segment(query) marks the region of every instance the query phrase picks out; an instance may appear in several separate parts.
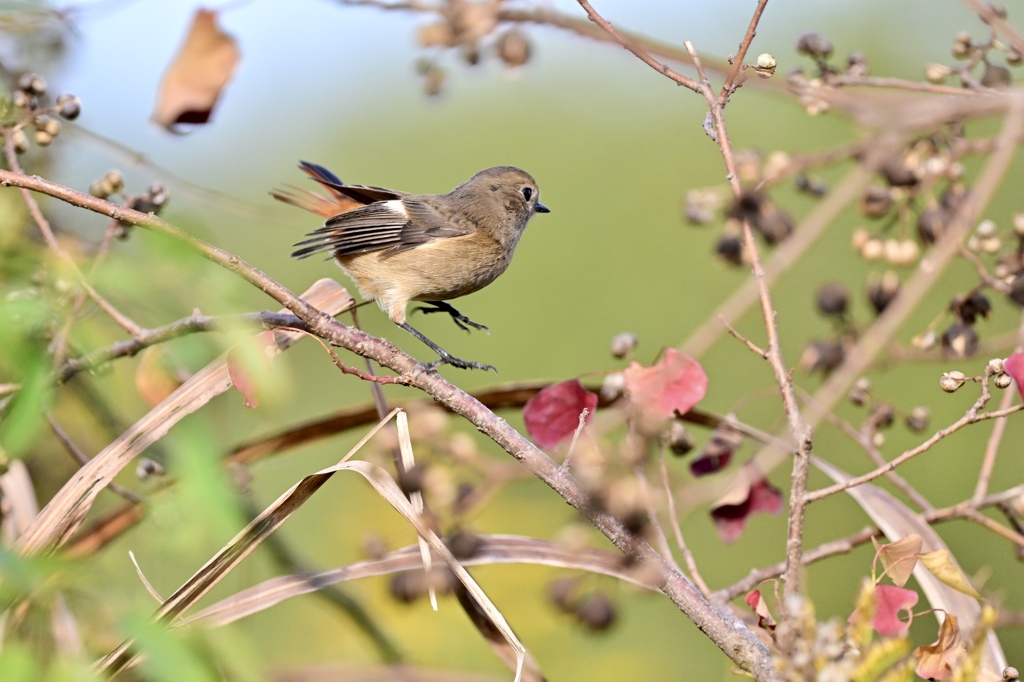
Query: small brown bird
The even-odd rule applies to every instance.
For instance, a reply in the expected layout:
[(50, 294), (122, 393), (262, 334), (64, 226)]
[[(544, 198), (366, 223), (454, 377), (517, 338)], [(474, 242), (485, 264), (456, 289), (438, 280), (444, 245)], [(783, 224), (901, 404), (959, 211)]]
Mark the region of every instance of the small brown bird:
[(495, 369), (489, 365), (456, 358), (407, 323), (406, 312), (409, 301), (421, 301), (433, 307), (421, 308), (425, 313), (447, 312), (461, 329), (487, 329), (463, 315), (445, 301), (477, 291), (495, 280), (507, 269), (526, 224), (534, 214), (550, 212), (539, 200), (539, 191), (533, 178), (521, 169), (504, 165), (483, 170), (447, 194), (417, 195), (377, 187), (345, 184), (326, 168), (302, 161), (300, 168), (329, 191), (329, 198), (310, 192), (272, 191), (273, 197), (328, 217), (325, 224), (296, 245), (293, 257), (300, 258), (328, 251), (356, 284), (363, 298), (374, 299), (391, 320), (437, 352), (441, 359), (428, 365), (448, 364), (465, 369)]

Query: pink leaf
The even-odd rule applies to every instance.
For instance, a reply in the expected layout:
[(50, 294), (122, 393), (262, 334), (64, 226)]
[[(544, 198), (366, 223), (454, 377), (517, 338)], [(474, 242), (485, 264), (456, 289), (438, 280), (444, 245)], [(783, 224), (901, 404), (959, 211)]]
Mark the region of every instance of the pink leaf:
[[(894, 637), (904, 635), (909, 628), (913, 617), (912, 608), (918, 603), (919, 595), (915, 591), (904, 588), (880, 584), (875, 587), (876, 606), (873, 621), (873, 627), (880, 635)], [(907, 621), (900, 620), (899, 613), (905, 610), (909, 616)]]
[(597, 406), (599, 396), (587, 390), (576, 380), (570, 380), (546, 387), (528, 400), (523, 409), (523, 414), (526, 428), (531, 438), (542, 448), (550, 448), (571, 437), (579, 425), (580, 416), (584, 409), (588, 410), (587, 421), (591, 418)]
[(782, 506), (782, 494), (763, 477), (758, 470), (748, 463), (739, 473), (730, 491), (712, 506), (710, 513), (720, 535), (725, 542), (730, 543), (734, 541), (742, 534), (749, 516), (758, 512), (778, 513)]
[(1024, 353), (1014, 353), (1004, 360), (1004, 372), (1014, 380), (1023, 400), (1024, 398)]
[(645, 367), (634, 361), (624, 372), (626, 388), (633, 403), (641, 409), (655, 414), (663, 418), (669, 418), (677, 412), (685, 413), (700, 401), (706, 393), (708, 382), (707, 376), (698, 362), (674, 349), (668, 348), (658, 363), (650, 367)]
[(776, 624), (767, 606), (759, 589), (754, 589), (745, 596), (744, 600), (747, 604), (758, 616), (758, 626), (765, 629), (771, 630), (775, 630)]

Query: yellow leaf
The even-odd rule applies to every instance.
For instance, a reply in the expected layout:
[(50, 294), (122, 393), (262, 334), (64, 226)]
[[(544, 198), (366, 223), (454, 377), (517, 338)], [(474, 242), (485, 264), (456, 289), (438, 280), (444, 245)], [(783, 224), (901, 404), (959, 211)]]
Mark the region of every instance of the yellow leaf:
[(948, 550), (942, 549), (920, 555), (919, 559), (934, 576), (951, 588), (978, 599), (983, 598), (969, 582), (967, 578), (949, 555)]

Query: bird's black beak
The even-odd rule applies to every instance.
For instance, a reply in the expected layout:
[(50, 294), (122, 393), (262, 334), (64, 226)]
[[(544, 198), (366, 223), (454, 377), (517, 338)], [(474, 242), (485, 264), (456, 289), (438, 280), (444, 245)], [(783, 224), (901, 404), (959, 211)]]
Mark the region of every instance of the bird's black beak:
[(549, 213), (550, 209), (541, 203), (537, 203), (535, 207), (535, 213)]

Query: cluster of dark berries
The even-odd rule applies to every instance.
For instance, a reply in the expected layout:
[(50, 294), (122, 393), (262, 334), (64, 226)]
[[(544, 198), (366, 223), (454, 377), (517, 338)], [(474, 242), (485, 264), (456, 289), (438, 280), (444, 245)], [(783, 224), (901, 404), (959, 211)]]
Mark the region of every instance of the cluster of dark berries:
[[(968, 31), (960, 31), (954, 38), (951, 52), (954, 59), (963, 62), (962, 66), (954, 67), (938, 63), (930, 63), (925, 66), (925, 78), (933, 84), (943, 84), (955, 77), (963, 87), (972, 88), (983, 87), (987, 88), (1004, 89), (1010, 87), (1013, 79), (1010, 67), (1016, 67), (1024, 63), (1024, 56), (1018, 49), (999, 40), (996, 31), (992, 27), (986, 40), (974, 41)], [(995, 21), (1001, 21), (1007, 19), (1007, 11), (1004, 5), (993, 3), (983, 5), (979, 15), (982, 20), (991, 25)], [(1006, 64), (998, 63), (997, 58)], [(980, 68), (980, 75), (976, 74)]]
[[(448, 3), (440, 21), (422, 26), (418, 32), (417, 39), (421, 47), (439, 49), (459, 49), (463, 60), (470, 65), (479, 64), (484, 54), (491, 53), (509, 69), (524, 66), (531, 59), (532, 49), (530, 41), (522, 31), (512, 28), (494, 35), (498, 25), (498, 3)], [(432, 96), (440, 94), (447, 74), (434, 58), (425, 58), (418, 63), (418, 71), (425, 78), (425, 92)]]
[[(865, 377), (861, 377), (855, 382), (848, 395), (851, 403), (858, 407), (868, 407), (870, 412), (857, 430), (869, 438), (874, 447), (881, 447), (884, 443), (884, 436), (881, 432), (891, 427), (895, 422), (898, 415), (896, 410), (890, 403), (874, 398), (871, 381)], [(930, 413), (927, 407), (917, 406), (901, 416), (902, 420), (907, 429), (916, 434), (921, 433), (928, 429), (930, 422)]]
[(610, 598), (599, 592), (580, 593), (580, 578), (562, 578), (553, 581), (549, 588), (549, 599), (559, 610), (576, 618), (581, 625), (594, 632), (606, 631), (614, 624), (617, 618), (617, 608)]
[(14, 107), (23, 111), (25, 115), (24, 121), (17, 124), (12, 136), (12, 141), (16, 152), (20, 154), (26, 152), (30, 145), (30, 139), (24, 128), (30, 124), (35, 131), (32, 139), (38, 146), (48, 146), (61, 131), (61, 123), (55, 116), (68, 120), (75, 120), (80, 114), (81, 103), (78, 97), (68, 94), (61, 94), (54, 105), (46, 105), (47, 84), (44, 78), (35, 73), (27, 73), (20, 76), (10, 100)]
[[(169, 200), (169, 191), (162, 184), (154, 183), (142, 194), (134, 195), (125, 195), (125, 187), (123, 175), (117, 170), (112, 170), (89, 185), (89, 194), (98, 198), (106, 199), (114, 195), (123, 195), (126, 207), (145, 213), (158, 214), (165, 206)], [(131, 224), (123, 222), (119, 222), (121, 229), (117, 236), (122, 240), (128, 236)]]

